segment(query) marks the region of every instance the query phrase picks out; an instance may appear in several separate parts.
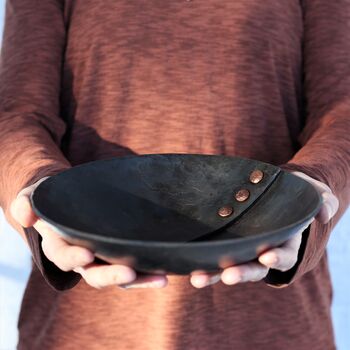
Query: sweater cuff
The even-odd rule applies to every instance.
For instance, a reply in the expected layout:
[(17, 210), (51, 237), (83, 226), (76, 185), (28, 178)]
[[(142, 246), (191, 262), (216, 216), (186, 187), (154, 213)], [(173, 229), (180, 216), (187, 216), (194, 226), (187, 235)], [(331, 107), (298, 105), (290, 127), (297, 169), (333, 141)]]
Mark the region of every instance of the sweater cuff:
[(289, 270), (283, 272), (275, 269), (270, 269), (267, 275), (264, 280), (267, 284), (273, 287), (280, 288), (285, 287), (289, 285), (294, 282), (297, 278), (307, 272), (307, 267), (311, 262), (312, 251), (310, 254), (310, 251), (314, 245), (312, 241), (315, 236), (316, 226), (314, 221), (308, 228), (303, 231), (301, 244), (298, 253), (298, 258), (296, 264)]
[(81, 279), (81, 275), (74, 272), (73, 271), (65, 272), (61, 270), (45, 256), (41, 247), (41, 243), (42, 239), (39, 233), (32, 227), (30, 228), (24, 228), (24, 232), (25, 232), (32, 255), (34, 262), (38, 268), (41, 273), (43, 277), (50, 287), (57, 291), (61, 291), (73, 288)]
[[(53, 164), (49, 164), (36, 170), (29, 171), (22, 179), (20, 183), (13, 181), (10, 192), (12, 194), (6, 198), (6, 206), (4, 206), (4, 214), (7, 221), (14, 229), (25, 237), (31, 251), (33, 260), (43, 277), (50, 287), (57, 291), (60, 291), (72, 288), (78, 283), (81, 278), (81, 275), (71, 271), (69, 272), (65, 272), (61, 270), (46, 257), (42, 249), (41, 243), (42, 239), (39, 233), (35, 229), (34, 227), (26, 228), (23, 227), (14, 220), (10, 212), (10, 204), (20, 190), (33, 184), (44, 177), (48, 176), (52, 176), (70, 168), (69, 163), (55, 163)], [(24, 177), (28, 180), (23, 181)]]

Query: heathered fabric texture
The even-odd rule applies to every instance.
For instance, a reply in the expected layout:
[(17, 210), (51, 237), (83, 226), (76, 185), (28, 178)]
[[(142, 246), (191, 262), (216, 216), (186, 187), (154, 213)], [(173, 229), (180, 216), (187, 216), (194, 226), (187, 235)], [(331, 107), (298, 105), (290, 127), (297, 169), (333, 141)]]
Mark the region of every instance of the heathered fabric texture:
[[(102, 0), (7, 0), (1, 58), (0, 85), (0, 204), (8, 220), (18, 231), (27, 235), (35, 262), (24, 297), (19, 323), (20, 338), (19, 349), (216, 349), (323, 350), (334, 349), (330, 312), (331, 288), (324, 248), (330, 233), (350, 202), (350, 63), (350, 0), (236, 0)], [(292, 270), (282, 273), (271, 271), (265, 281), (228, 286), (221, 283), (199, 290), (192, 287), (187, 276), (172, 276), (168, 287), (161, 290), (119, 290), (116, 286), (96, 291), (74, 274), (60, 271), (42, 255), (38, 233), (33, 229), (22, 229), (11, 217), (8, 206), (21, 189), (41, 178), (85, 162), (129, 154), (180, 153), (221, 154), (252, 158), (282, 166), (286, 170), (299, 170), (329, 185), (340, 200), (340, 211), (326, 226), (315, 221), (304, 233), (298, 264)]]

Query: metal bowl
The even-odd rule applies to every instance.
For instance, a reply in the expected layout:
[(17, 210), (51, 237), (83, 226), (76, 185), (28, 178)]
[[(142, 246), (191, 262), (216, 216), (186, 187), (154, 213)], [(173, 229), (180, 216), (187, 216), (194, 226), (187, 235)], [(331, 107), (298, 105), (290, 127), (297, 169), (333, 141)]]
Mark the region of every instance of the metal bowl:
[(139, 156), (134, 155), (90, 162), (69, 169), (42, 182), (33, 192), (30, 198), (34, 212), (68, 241), (88, 248), (95, 252), (96, 256), (108, 262), (128, 265), (141, 272), (187, 274), (196, 270), (213, 272), (229, 266), (253, 260), (266, 249), (277, 246), (293, 235), (318, 212), (322, 198), (310, 183), (273, 165), (250, 159), (218, 155), (180, 154), (148, 154)]

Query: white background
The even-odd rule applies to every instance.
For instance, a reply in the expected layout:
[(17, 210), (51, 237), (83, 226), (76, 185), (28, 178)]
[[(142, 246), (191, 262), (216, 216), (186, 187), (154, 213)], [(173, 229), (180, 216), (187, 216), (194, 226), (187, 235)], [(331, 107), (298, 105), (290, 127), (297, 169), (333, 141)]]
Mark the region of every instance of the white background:
[[(0, 210), (0, 350), (11, 350), (15, 349), (17, 341), (17, 320), (22, 296), (30, 269), (30, 256), (28, 251), (19, 234), (8, 226)], [(348, 211), (333, 232), (328, 247), (329, 258), (332, 277), (334, 288), (334, 299), (332, 311), (333, 315), (333, 321), (336, 333), (337, 345), (338, 350), (350, 350), (350, 280), (349, 276), (350, 264), (350, 211)], [(5, 0), (0, 0), (0, 35), (3, 25), (3, 20)]]

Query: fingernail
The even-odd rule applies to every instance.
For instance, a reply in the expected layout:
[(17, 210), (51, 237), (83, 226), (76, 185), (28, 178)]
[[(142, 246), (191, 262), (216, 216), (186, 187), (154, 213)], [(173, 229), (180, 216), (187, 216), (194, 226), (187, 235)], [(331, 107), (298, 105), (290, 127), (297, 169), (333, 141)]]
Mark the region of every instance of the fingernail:
[(267, 254), (263, 256), (259, 259), (261, 263), (269, 265), (276, 265), (278, 262), (278, 257), (273, 253), (267, 253)]

